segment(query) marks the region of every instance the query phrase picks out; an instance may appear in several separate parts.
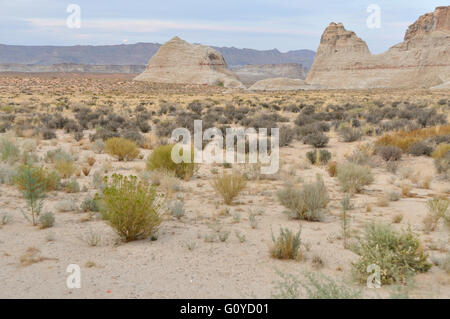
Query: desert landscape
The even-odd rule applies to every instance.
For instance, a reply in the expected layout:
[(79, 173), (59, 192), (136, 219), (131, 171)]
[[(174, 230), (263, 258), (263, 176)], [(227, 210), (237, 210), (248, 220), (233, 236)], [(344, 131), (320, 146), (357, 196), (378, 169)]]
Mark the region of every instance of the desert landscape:
[[(62, 71), (23, 72), (0, 72), (0, 298), (311, 298), (450, 298), (450, 92), (448, 88), (450, 60), (450, 7), (441, 7), (419, 18), (406, 32), (405, 41), (380, 55), (371, 55), (363, 41), (341, 24), (331, 23), (325, 30), (311, 70), (295, 64), (262, 64), (230, 69), (220, 51), (174, 37), (153, 53), (147, 67), (116, 73), (117, 67), (101, 73)], [(193, 132), (195, 120), (202, 120), (203, 129), (215, 127), (224, 133), (228, 127), (279, 128), (280, 169), (274, 174), (261, 174), (261, 163), (175, 163), (170, 156), (176, 141), (171, 140), (172, 131), (181, 127)], [(68, 289), (68, 265), (79, 265), (82, 285), (76, 289)]]

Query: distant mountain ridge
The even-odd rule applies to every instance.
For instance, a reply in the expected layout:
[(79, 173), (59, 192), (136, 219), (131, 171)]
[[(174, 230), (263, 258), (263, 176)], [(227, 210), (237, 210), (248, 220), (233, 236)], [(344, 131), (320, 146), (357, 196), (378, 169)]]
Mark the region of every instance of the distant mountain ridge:
[[(108, 65), (147, 65), (150, 59), (157, 51), (161, 45), (157, 43), (138, 43), (134, 44), (108, 45), (95, 46), (87, 45), (65, 46), (30, 46), (8, 45), (0, 44), (0, 64), (52, 65), (59, 64), (85, 64)], [(314, 59), (315, 52), (310, 50), (298, 50), (282, 53), (276, 49), (270, 50), (241, 49), (232, 47), (211, 47), (222, 53), (229, 67), (237, 66), (261, 64), (282, 64), (293, 63), (302, 64), (306, 69), (310, 69)]]

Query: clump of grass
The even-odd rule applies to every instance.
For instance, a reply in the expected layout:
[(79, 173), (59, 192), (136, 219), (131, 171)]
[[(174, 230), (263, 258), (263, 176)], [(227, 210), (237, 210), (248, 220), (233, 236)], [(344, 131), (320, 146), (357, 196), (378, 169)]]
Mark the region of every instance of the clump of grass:
[(74, 178), (73, 178), (65, 184), (64, 189), (66, 193), (76, 193), (80, 192), (80, 186), (76, 179)]
[(70, 178), (74, 173), (76, 169), (75, 165), (73, 160), (59, 159), (55, 162), (54, 166), (56, 170), (60, 175), (63, 178)]
[(340, 183), (342, 187), (343, 191), (351, 193), (358, 193), (362, 190), (364, 186), (371, 184), (374, 180), (373, 176), (369, 167), (359, 165), (352, 163), (348, 162), (346, 163), (338, 165), (337, 176)]
[(330, 177), (335, 177), (337, 174), (337, 162), (333, 161), (333, 162), (328, 163), (327, 170)]
[(85, 212), (99, 212), (100, 208), (99, 209), (98, 201), (94, 198), (90, 196), (87, 196), (83, 201), (80, 206), (81, 210)]
[(221, 195), (226, 205), (230, 205), (235, 197), (246, 187), (246, 182), (245, 178), (241, 175), (237, 173), (228, 174), (224, 172), (223, 174), (214, 178), (213, 182), (213, 186), (217, 193)]
[(135, 176), (126, 177), (121, 175), (114, 174), (111, 180), (105, 179), (107, 186), (104, 188), (101, 209), (102, 215), (125, 241), (130, 241), (147, 238), (155, 234), (161, 222), (160, 211), (160, 202), (155, 187), (138, 181)]
[(362, 282), (366, 282), (367, 276), (367, 266), (374, 264), (380, 266), (381, 284), (404, 283), (410, 275), (416, 272), (426, 272), (432, 267), (427, 261), (428, 255), (424, 253), (416, 234), (409, 229), (400, 233), (395, 230), (391, 225), (372, 222), (366, 225), (364, 236), (360, 240), (358, 245), (354, 247), (355, 252), (360, 256), (358, 261), (352, 264), (355, 276)]
[(277, 197), (282, 205), (289, 209), (287, 212), (291, 218), (312, 221), (321, 221), (323, 218), (323, 211), (329, 202), (328, 192), (321, 176), (317, 175), (316, 181), (312, 183), (306, 184), (300, 189), (296, 189), (290, 185), (286, 186), (284, 189), (277, 191)]
[(449, 212), (450, 201), (445, 198), (434, 197), (433, 199), (427, 201), (428, 214), (424, 221), (426, 231), (434, 231), (438, 224), (439, 220), (443, 219), (446, 224), (450, 227), (450, 210)]
[(273, 258), (282, 259), (288, 259), (299, 260), (302, 258), (301, 245), (301, 241), (300, 237), (301, 233), (301, 229), (295, 234), (289, 229), (280, 228), (280, 233), (276, 239), (272, 233), (272, 239), (273, 243), (270, 249), (270, 253)]
[(18, 145), (17, 146), (17, 141), (10, 136), (4, 136), (0, 137), (0, 158), (3, 162), (7, 162), (12, 163), (18, 160), (18, 159), (20, 155), (20, 149)]
[(137, 145), (134, 141), (119, 137), (114, 137), (107, 140), (105, 148), (106, 153), (116, 157), (120, 161), (131, 161), (136, 158), (139, 154), (139, 149)]
[(53, 213), (49, 212), (47, 212), (41, 215), (40, 214), (39, 221), (40, 227), (44, 229), (47, 228), (53, 227), (55, 221), (55, 217)]
[(60, 212), (69, 212), (76, 211), (78, 210), (78, 206), (75, 200), (71, 199), (65, 199), (67, 200), (63, 200), (56, 202), (55, 207), (56, 210)]
[(310, 163), (314, 165), (324, 165), (328, 163), (331, 158), (331, 153), (327, 150), (319, 150), (315, 149), (317, 150), (311, 151), (306, 153), (306, 156)]
[(344, 243), (344, 248), (348, 248), (348, 241), (350, 237), (350, 217), (348, 211), (350, 210), (351, 206), (350, 196), (348, 194), (341, 202), (342, 211), (341, 218), (341, 227)]
[(191, 154), (190, 163), (186, 163), (182, 161), (181, 163), (175, 163), (172, 158), (172, 150), (175, 145), (165, 145), (155, 148), (152, 152), (147, 159), (147, 163), (146, 165), (148, 170), (158, 170), (169, 171), (174, 172), (177, 177), (182, 179), (189, 180), (193, 175), (196, 169), (196, 166), (193, 161), (194, 157), (193, 151), (191, 149)]
[(435, 159), (440, 159), (444, 158), (447, 153), (450, 152), (450, 144), (446, 143), (442, 143), (441, 145), (440, 143), (432, 153), (431, 156)]
[(185, 215), (185, 213), (184, 202), (180, 200), (176, 200), (167, 204), (169, 214), (175, 218), (180, 219)]
[(301, 298), (302, 287), (305, 291), (309, 299), (356, 299), (361, 296), (361, 292), (348, 287), (343, 283), (338, 283), (332, 279), (321, 274), (317, 275), (310, 273), (304, 273), (305, 282), (291, 274), (285, 274), (277, 270), (277, 274), (282, 278), (275, 284), (275, 291), (272, 292), (272, 297), (278, 299), (297, 299)]

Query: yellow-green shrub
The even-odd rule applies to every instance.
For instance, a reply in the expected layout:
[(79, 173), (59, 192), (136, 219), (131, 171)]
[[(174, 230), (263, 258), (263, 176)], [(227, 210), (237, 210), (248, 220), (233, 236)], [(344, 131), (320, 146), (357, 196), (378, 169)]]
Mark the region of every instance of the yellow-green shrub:
[(139, 154), (139, 149), (136, 143), (130, 140), (123, 138), (118, 137), (114, 137), (107, 140), (106, 143), (105, 151), (109, 154), (118, 158), (119, 161), (130, 161), (136, 158)]
[(224, 173), (220, 176), (216, 177), (213, 181), (213, 186), (216, 191), (223, 197), (225, 204), (230, 205), (235, 197), (244, 189), (246, 185), (246, 181), (244, 177), (237, 173), (229, 174)]
[(450, 144), (446, 143), (441, 143), (443, 144), (439, 144), (436, 148), (431, 154), (434, 159), (439, 159), (443, 158), (446, 154), (446, 153), (450, 151)]
[(60, 159), (55, 162), (54, 166), (56, 170), (60, 175), (63, 178), (69, 178), (72, 176), (76, 169), (73, 161), (71, 160)]
[(171, 157), (172, 150), (175, 145), (164, 145), (156, 148), (153, 151), (147, 158), (147, 166), (146, 164), (148, 170), (158, 170), (169, 171), (174, 172), (177, 177), (187, 180), (191, 178), (195, 171), (196, 167), (197, 166), (193, 163), (194, 159), (194, 153), (191, 149), (191, 163), (175, 163), (172, 159), (172, 155)]
[(105, 179), (106, 188), (103, 191), (103, 196), (100, 206), (102, 215), (125, 241), (130, 241), (147, 238), (155, 233), (162, 220), (159, 213), (161, 202), (161, 198), (156, 192), (156, 187), (141, 182), (134, 176), (127, 177), (120, 175), (114, 174), (111, 180)]

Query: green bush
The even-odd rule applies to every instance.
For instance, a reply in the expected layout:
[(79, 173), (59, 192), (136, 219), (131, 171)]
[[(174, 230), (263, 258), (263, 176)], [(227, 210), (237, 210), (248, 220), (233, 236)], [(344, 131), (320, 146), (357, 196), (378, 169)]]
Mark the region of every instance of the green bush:
[(136, 176), (125, 177), (121, 175), (114, 174), (110, 182), (106, 176), (105, 181), (106, 186), (103, 192), (102, 205), (100, 205), (102, 215), (125, 241), (130, 241), (147, 238), (156, 232), (161, 222), (160, 211), (160, 203), (155, 187), (138, 181)]
[(29, 209), (29, 212), (23, 212), (25, 218), (31, 221), (34, 226), (37, 225), (38, 219), (43, 206), (43, 200), (45, 193), (45, 185), (42, 183), (41, 178), (40, 170), (32, 166), (26, 165), (27, 166), (22, 166), (15, 178), (15, 182), (18, 186), (22, 193), (26, 201), (27, 205)]
[(272, 233), (272, 238), (273, 244), (270, 248), (270, 253), (272, 257), (279, 259), (292, 259), (297, 260), (301, 259), (302, 255), (300, 248), (301, 242), (300, 236), (301, 234), (301, 228), (295, 235), (288, 229), (280, 228), (280, 234), (276, 239)]
[(171, 153), (174, 145), (165, 145), (155, 148), (152, 152), (147, 159), (147, 170), (160, 170), (174, 172), (177, 177), (187, 180), (189, 180), (195, 172), (196, 166), (193, 162), (194, 160), (194, 153), (191, 149), (191, 163), (175, 163), (172, 159)]
[(42, 186), (44, 191), (51, 191), (58, 190), (61, 185), (60, 178), (58, 173), (54, 171), (50, 171), (43, 167), (35, 167), (31, 165), (22, 165), (18, 168), (17, 177), (15, 179), (15, 183), (18, 187), (21, 190), (25, 189), (24, 181), (23, 176), (23, 171), (31, 168), (38, 181)]
[(312, 221), (321, 221), (323, 218), (323, 211), (326, 207), (329, 201), (328, 192), (322, 178), (318, 174), (316, 182), (306, 184), (300, 189), (296, 189), (292, 186), (287, 186), (283, 189), (277, 192), (277, 197), (282, 205), (289, 209), (287, 212), (291, 218)]
[(362, 282), (366, 282), (368, 276), (367, 271), (368, 266), (374, 264), (380, 267), (381, 284), (405, 283), (408, 276), (417, 272), (426, 272), (432, 267), (427, 261), (427, 254), (424, 253), (417, 237), (410, 229), (400, 233), (395, 230), (391, 225), (373, 222), (366, 225), (363, 238), (360, 238), (358, 245), (354, 247), (354, 250), (360, 257), (358, 261), (352, 264), (355, 276)]
[(105, 151), (109, 154), (117, 157), (119, 161), (131, 161), (136, 158), (139, 154), (139, 149), (136, 143), (130, 140), (123, 138), (117, 137), (113, 137), (106, 141)]
[(371, 184), (374, 180), (370, 168), (368, 167), (348, 162), (343, 164), (338, 165), (337, 172), (337, 176), (340, 183), (342, 187), (344, 192), (355, 193), (360, 192), (365, 185)]

